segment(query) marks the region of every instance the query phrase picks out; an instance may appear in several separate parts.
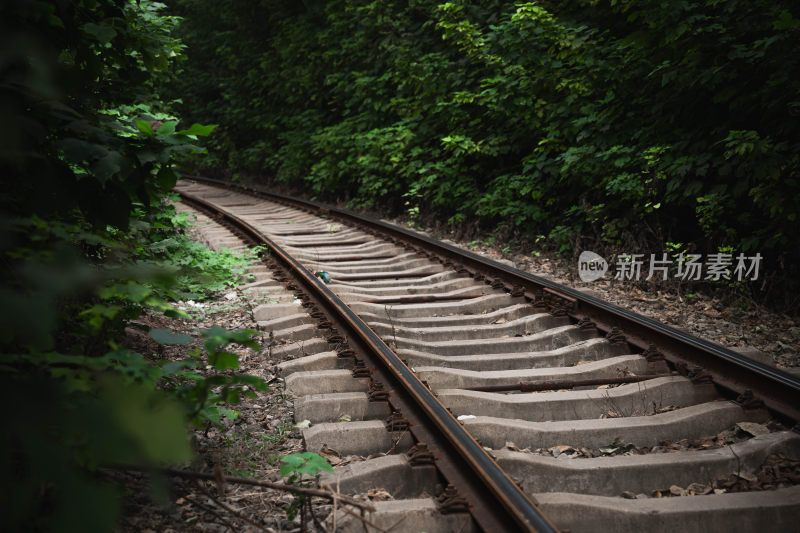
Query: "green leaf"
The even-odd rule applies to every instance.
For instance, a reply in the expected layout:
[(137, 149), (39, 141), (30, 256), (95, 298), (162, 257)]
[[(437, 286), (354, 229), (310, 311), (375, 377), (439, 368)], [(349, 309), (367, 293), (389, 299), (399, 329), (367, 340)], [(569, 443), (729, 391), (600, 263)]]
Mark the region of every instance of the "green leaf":
[(112, 28), (108, 26), (90, 22), (83, 26), (83, 30), (88, 34), (103, 44), (110, 42), (118, 33)]
[(306, 461), (299, 453), (297, 454), (289, 455), (281, 458), (280, 471), (281, 475), (285, 477), (290, 474), (296, 472), (296, 469)]
[(180, 309), (169, 308), (163, 310), (164, 315), (171, 318), (190, 318), (190, 315), (184, 311)]
[(178, 241), (174, 238), (171, 237), (151, 244), (148, 247), (149, 250), (155, 252), (162, 252), (175, 247), (179, 245)]
[(223, 370), (231, 368), (239, 368), (238, 355), (228, 352), (220, 352), (210, 357), (213, 366), (218, 370)]
[(325, 458), (313, 452), (303, 452), (294, 454), (281, 458), (280, 471), (282, 476), (286, 476), (293, 473), (314, 476), (321, 470), (333, 472), (333, 468)]
[(120, 172), (122, 163), (124, 160), (120, 153), (112, 151), (95, 163), (92, 168), (93, 172), (98, 178), (101, 183), (105, 182), (114, 175)]
[[(209, 421), (215, 424), (219, 424), (221, 415), (220, 410), (217, 406), (211, 405), (213, 406), (207, 406), (200, 410), (199, 415), (201, 418)], [(198, 425), (198, 427), (202, 427), (202, 425)]]
[(177, 181), (178, 177), (176, 173), (170, 168), (165, 167), (160, 169), (157, 175), (159, 184), (163, 190), (171, 190), (175, 185)]
[(224, 328), (215, 325), (210, 328), (202, 331), (202, 335), (207, 339), (205, 345), (206, 349), (209, 354), (213, 353), (218, 349), (230, 343), (235, 343), (250, 347), (257, 350), (259, 346), (255, 341), (251, 340), (251, 336), (256, 334), (257, 332), (247, 329), (230, 332)]
[(167, 362), (161, 366), (164, 375), (167, 376), (176, 374), (180, 374), (188, 368), (195, 368), (197, 365), (196, 361), (188, 360), (184, 360), (182, 361), (173, 361)]
[(104, 147), (98, 144), (75, 138), (65, 138), (56, 143), (59, 149), (63, 150), (65, 154), (70, 160), (75, 161), (92, 160), (90, 159), (101, 158), (108, 154), (108, 150)]
[(773, 28), (780, 30), (791, 30), (800, 27), (800, 20), (793, 18), (792, 14), (788, 11), (784, 10), (780, 14), (779, 18), (773, 22)]
[(178, 123), (178, 121), (166, 121), (162, 125), (156, 132), (157, 135), (162, 136), (172, 135), (175, 131), (176, 126)]
[(172, 401), (161, 391), (149, 389), (145, 386), (135, 385), (124, 385), (117, 379), (108, 378), (101, 382), (101, 397), (113, 411), (120, 428), (133, 438), (144, 453), (144, 457), (152, 462), (183, 461), (191, 458), (191, 449), (184, 425), (185, 414), (177, 402)]
[(167, 329), (153, 329), (149, 331), (149, 336), (158, 343), (164, 345), (183, 345), (188, 344), (194, 340), (194, 338), (185, 334), (179, 334)]
[(223, 408), (218, 408), (220, 414), (231, 420), (235, 420), (239, 418), (240, 414), (240, 412), (235, 410)]
[(152, 289), (142, 284), (134, 282), (128, 283), (118, 283), (98, 290), (98, 295), (103, 299), (119, 299), (128, 300), (139, 304), (152, 294)]
[(142, 163), (149, 163), (157, 160), (158, 155), (151, 150), (144, 150), (137, 152), (137, 159)]
[(145, 120), (136, 120), (135, 122), (140, 132), (144, 133), (149, 136), (154, 136), (155, 132), (152, 128), (151, 124)]
[(203, 125), (195, 123), (187, 129), (176, 132), (181, 135), (185, 135), (208, 136), (218, 125)]

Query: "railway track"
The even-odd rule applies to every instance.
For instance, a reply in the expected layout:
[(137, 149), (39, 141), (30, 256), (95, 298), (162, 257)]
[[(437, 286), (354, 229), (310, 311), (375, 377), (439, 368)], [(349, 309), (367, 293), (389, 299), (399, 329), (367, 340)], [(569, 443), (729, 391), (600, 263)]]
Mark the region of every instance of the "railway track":
[[(281, 339), (277, 352), (294, 359), (279, 365), (288, 391), (295, 397), (294, 419), (311, 423), (302, 433), (308, 450), (367, 457), (364, 461), (346, 465), (322, 480), (350, 495), (381, 487), (395, 498), (379, 503), (367, 520), (379, 529), (398, 531), (751, 531), (797, 531), (800, 527), (800, 435), (791, 430), (798, 419), (800, 383), (797, 378), (580, 293), (405, 230), (330, 208), (253, 190), (240, 190), (206, 180), (181, 180), (176, 189), (188, 203), (213, 214), (242, 233), (268, 245), (274, 273), (253, 285), (264, 291), (292, 291), (293, 296), (254, 309), (259, 325)], [(336, 520), (340, 531), (364, 531), (362, 522), (344, 514)]]

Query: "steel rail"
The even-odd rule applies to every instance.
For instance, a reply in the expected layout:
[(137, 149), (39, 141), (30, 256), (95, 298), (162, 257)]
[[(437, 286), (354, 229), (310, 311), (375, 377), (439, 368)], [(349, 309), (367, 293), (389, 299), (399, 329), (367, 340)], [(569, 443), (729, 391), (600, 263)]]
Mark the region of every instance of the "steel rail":
[(362, 320), (321, 281), (271, 239), (249, 223), (216, 205), (193, 194), (178, 191), (186, 202), (222, 215), (243, 232), (270, 249), (272, 257), (288, 269), (320, 308), (325, 309), (329, 318), (340, 330), (349, 332), (348, 343), (358, 348), (373, 367), (369, 370), (381, 380), (389, 395), (389, 402), (411, 422), (409, 429), (419, 442), (424, 442), (436, 455), (436, 466), (447, 481), (459, 490), (469, 503), (472, 517), (482, 530), (488, 532), (522, 531), (557, 532), (556, 528), (541, 512), (533, 501), (499, 466), (496, 462), (403, 362)]
[(547, 279), (520, 270), (406, 229), (362, 215), (313, 201), (303, 200), (269, 191), (261, 187), (241, 185), (214, 179), (187, 175), (186, 178), (212, 183), (224, 187), (257, 194), (282, 201), (309, 210), (313, 210), (332, 215), (373, 232), (378, 231), (427, 251), (432, 251), (443, 262), (465, 270), (475, 277), (482, 277), (489, 283), (500, 281), (507, 291), (517, 292), (521, 289), (531, 301), (564, 310), (574, 319), (588, 318), (602, 331), (609, 332), (616, 328), (622, 330), (629, 344), (646, 351), (653, 344), (667, 360), (676, 365), (692, 365), (703, 369), (717, 385), (736, 394), (743, 394), (750, 391), (769, 408), (794, 422), (800, 420), (800, 378), (754, 360), (714, 343), (697, 337)]

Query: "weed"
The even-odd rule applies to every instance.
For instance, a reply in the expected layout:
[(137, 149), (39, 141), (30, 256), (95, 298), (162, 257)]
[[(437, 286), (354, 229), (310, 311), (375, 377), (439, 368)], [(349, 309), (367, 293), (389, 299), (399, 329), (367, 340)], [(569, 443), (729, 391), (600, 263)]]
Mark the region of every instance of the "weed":
[(638, 394), (631, 396), (624, 404), (622, 399), (612, 397), (607, 390), (602, 400), (594, 402), (599, 408), (603, 416), (613, 418), (623, 417), (644, 416), (656, 414), (660, 408), (664, 405), (663, 395), (659, 394), (657, 399), (648, 390), (646, 385), (642, 383), (637, 383)]
[[(286, 483), (299, 486), (303, 486), (321, 470), (333, 472), (333, 468), (325, 458), (313, 452), (301, 452), (282, 457), (280, 463), (280, 471), (282, 476), (287, 477)], [(307, 516), (311, 516), (310, 499), (298, 494), (286, 511), (288, 520), (293, 520), (300, 512), (301, 522), (301, 530), (305, 531)]]
[(248, 281), (245, 275), (247, 269), (255, 259), (255, 252), (240, 253), (223, 248), (218, 251), (211, 250), (204, 245), (190, 240), (185, 236), (179, 235), (154, 244), (156, 248), (151, 250), (159, 263), (174, 273), (178, 292), (182, 292), (184, 297), (203, 298), (212, 293), (234, 286), (241, 280)]
[[(243, 397), (255, 397), (257, 391), (269, 391), (267, 384), (260, 378), (251, 375), (231, 373), (226, 371), (239, 368), (238, 355), (225, 349), (228, 344), (238, 344), (258, 350), (259, 346), (250, 338), (257, 333), (249, 329), (231, 332), (219, 326), (214, 326), (201, 332), (204, 339), (204, 349), (197, 349), (190, 351), (190, 359), (165, 363), (160, 367), (163, 389), (172, 391), (176, 397), (186, 405), (190, 414), (189, 418), (198, 428), (211, 423), (219, 425), (223, 416), (230, 419), (235, 419), (239, 416), (237, 411), (222, 406), (226, 404), (238, 404)], [(190, 336), (170, 334), (167, 330), (158, 330), (156, 335), (149, 335), (160, 344), (187, 344), (193, 340)], [(207, 375), (198, 372), (203, 356), (207, 358)]]
[(283, 421), (280, 427), (275, 428), (275, 432), (272, 434), (268, 434), (264, 435), (265, 441), (275, 444), (283, 444), (286, 440), (286, 435), (293, 430), (293, 424), (290, 422)]

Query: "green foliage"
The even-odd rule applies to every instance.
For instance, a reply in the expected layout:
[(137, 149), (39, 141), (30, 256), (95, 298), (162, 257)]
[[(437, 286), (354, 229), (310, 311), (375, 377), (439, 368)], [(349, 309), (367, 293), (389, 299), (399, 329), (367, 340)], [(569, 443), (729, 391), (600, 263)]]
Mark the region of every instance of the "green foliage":
[[(323, 471), (333, 472), (333, 469), (328, 460), (316, 453), (312, 452), (302, 452), (283, 456), (280, 460), (280, 475), (286, 478), (287, 483), (292, 484), (302, 485), (303, 480), (307, 480), (317, 475), (319, 471)], [(297, 495), (292, 503), (287, 509), (287, 518), (293, 521), (299, 511), (304, 510), (304, 505), (307, 501), (304, 495)]]
[[(0, 398), (11, 408), (0, 424), (0, 507), (5, 531), (105, 531), (113, 528), (120, 495), (98, 468), (131, 464), (149, 468), (192, 458), (186, 423), (196, 405), (163, 385), (189, 377), (121, 347), (124, 325), (147, 308), (172, 316), (182, 316), (169, 302), (181, 289), (163, 267), (169, 260), (169, 238), (181, 243), (180, 227), (184, 224), (162, 201), (175, 182), (175, 160), (203, 151), (195, 143), (214, 128), (209, 126), (182, 127), (158, 95), (160, 85), (172, 76), (173, 61), (180, 59), (184, 46), (170, 34), (178, 19), (161, 14), (165, 5), (147, 0), (80, 0), (73, 2), (10, 0), (0, 6), (0, 114), (4, 123), (0, 133), (0, 171), (9, 183), (0, 199), (0, 354)], [(201, 383), (225, 400), (239, 398), (237, 388), (262, 386), (227, 376), (217, 385)]]
[(174, 155), (192, 152), (192, 133), (181, 135), (168, 129), (161, 135), (151, 135), (136, 128), (136, 121), (154, 121), (167, 117), (155, 91), (158, 85), (170, 75), (170, 58), (180, 56), (183, 46), (169, 34), (178, 20), (158, 13), (163, 5), (151, 1), (89, 0), (63, 4), (29, 0), (13, 0), (2, 5), (3, 65), (2, 101), (5, 124), (0, 139), (5, 148), (0, 167), (4, 175), (25, 176), (0, 201), (3, 210), (25, 215), (35, 212), (43, 218), (72, 215), (77, 208), (90, 223), (126, 227), (133, 200), (147, 205), (173, 186), (175, 178), (169, 159)]
[[(251, 375), (226, 372), (239, 367), (238, 355), (225, 349), (230, 344), (237, 344), (255, 349), (260, 347), (251, 338), (256, 332), (251, 330), (229, 331), (218, 326), (200, 332), (204, 340), (204, 350), (196, 349), (191, 351), (189, 359), (164, 363), (159, 368), (159, 383), (162, 388), (173, 393), (174, 397), (181, 401), (189, 413), (188, 418), (196, 427), (202, 427), (207, 423), (220, 424), (222, 416), (234, 420), (239, 413), (224, 406), (240, 403), (243, 397), (252, 398), (256, 397), (256, 391), (269, 391), (268, 386), (262, 379)], [(151, 330), (149, 336), (161, 344), (187, 344), (193, 341), (192, 337), (175, 333), (168, 330)], [(205, 365), (205, 371), (197, 371)]]
[(186, 20), (179, 32), (191, 48), (171, 91), (182, 97), (184, 114), (221, 123), (207, 166), (221, 173), (238, 172), (267, 175), (325, 200), (346, 199), (357, 205), (431, 216), (455, 223), (477, 220), (488, 226), (504, 224), (529, 235), (548, 235), (549, 247), (569, 251), (584, 237), (619, 248), (648, 242), (655, 249), (666, 240), (686, 242), (710, 253), (722, 244), (767, 255), (767, 262), (788, 280), (800, 257), (789, 236), (800, 211), (798, 96), (797, 6), (789, 1), (663, 2), (506, 2), (360, 1), (286, 4), (272, 0), (219, 2), (175, 0), (170, 3)]
[[(203, 298), (212, 293), (237, 285), (243, 278), (248, 267), (262, 253), (262, 249), (249, 249), (238, 253), (224, 248), (219, 251), (214, 251), (188, 237), (185, 231), (193, 224), (186, 213), (177, 213), (172, 203), (160, 202), (145, 210), (142, 204), (134, 204), (133, 220), (127, 231), (122, 233), (111, 228), (113, 235), (135, 250), (134, 261), (139, 270), (162, 271), (162, 275), (151, 284), (153, 293), (166, 298)], [(170, 195), (169, 200), (177, 201), (177, 195)]]
[[(167, 301), (176, 288), (171, 274), (158, 266), (169, 264), (167, 259), (154, 260), (153, 242), (160, 242), (175, 228), (151, 222), (164, 215), (152, 216), (150, 224), (135, 216), (127, 232), (110, 228), (105, 231), (92, 230), (86, 222), (47, 222), (37, 218), (12, 220), (3, 235), (1, 255), (4, 266), (0, 328), (0, 384), (5, 402), (19, 406), (0, 425), (0, 451), (4, 458), (0, 470), (3, 479), (2, 510), (12, 531), (32, 522), (37, 529), (72, 531), (109, 528), (118, 507), (116, 490), (105, 483), (96, 468), (124, 464), (154, 466), (191, 458), (185, 423), (219, 422), (221, 416), (236, 416), (226, 406), (267, 387), (260, 379), (224, 371), (238, 366), (238, 358), (224, 347), (233, 341), (253, 347), (247, 332), (207, 331), (208, 351), (197, 351), (190, 362), (156, 364), (140, 355), (120, 348), (124, 325), (147, 308), (173, 316), (182, 314)], [(182, 343), (192, 339), (154, 329), (150, 335), (159, 342)], [(103, 505), (104, 513), (95, 513), (95, 505)], [(184, 239), (177, 233), (168, 238)], [(199, 371), (208, 364), (210, 371)]]
[(191, 240), (183, 231), (192, 224), (184, 213), (176, 213), (172, 204), (162, 204), (156, 208), (152, 208), (147, 212), (136, 209), (134, 215), (148, 218), (147, 223), (139, 221), (133, 224), (126, 236), (127, 241), (136, 244), (136, 252), (138, 263), (162, 270), (169, 274), (170, 284), (153, 288), (164, 296), (178, 298), (203, 298), (213, 293), (237, 285), (245, 276), (246, 271), (262, 250), (255, 249), (237, 252), (224, 248), (219, 251), (213, 251), (201, 243)]
[(99, 378), (93, 390), (70, 390), (67, 382), (54, 380), (34, 372), (19, 373), (14, 379), (3, 376), (0, 397), (8, 405), (14, 405), (4, 416), (0, 438), (0, 469), (3, 479), (1, 494), (4, 529), (8, 531), (36, 530), (75, 531), (107, 531), (114, 522), (119, 505), (119, 494), (103, 480), (96, 467), (113, 463), (157, 466), (164, 461), (183, 461), (190, 458), (190, 446), (183, 427), (184, 414), (179, 405), (169, 401), (164, 394), (144, 385), (130, 383), (110, 375)]
[[(13, 530), (35, 517), (37, 529), (75, 531), (88, 527), (106, 530), (116, 517), (118, 494), (101, 480), (97, 467), (130, 464), (154, 466), (191, 458), (185, 423), (219, 423), (222, 416), (233, 418), (238, 414), (227, 407), (268, 388), (260, 378), (229, 372), (238, 367), (238, 357), (226, 348), (231, 342), (256, 348), (251, 331), (229, 332), (217, 327), (204, 331), (205, 349), (194, 350), (189, 360), (175, 363), (157, 362), (120, 348), (125, 324), (148, 308), (172, 316), (186, 315), (173, 307), (168, 300), (208, 278), (194, 278), (185, 265), (170, 263), (176, 257), (192, 257), (195, 270), (212, 268), (213, 280), (232, 282), (239, 274), (228, 268), (232, 257), (225, 253), (217, 261), (208, 249), (197, 255), (197, 247), (181, 251), (186, 239), (170, 221), (181, 221), (170, 205), (135, 213), (127, 231), (111, 228), (100, 231), (79, 220), (70, 224), (33, 218), (12, 220), (3, 235), (1, 256), (5, 267), (0, 310), (0, 384), (5, 402), (25, 405), (4, 419), (0, 429), (0, 451), (5, 459), (0, 468), (4, 488), (1, 499), (12, 507), (2, 507)], [(192, 341), (192, 337), (154, 329), (149, 335), (160, 344), (182, 344)], [(175, 282), (174, 272), (180, 272), (191, 284)], [(91, 507), (103, 504), (107, 512), (96, 514)], [(236, 262), (244, 268), (245, 259), (237, 257)], [(53, 488), (42, 494), (41, 485)]]
[(164, 255), (163, 263), (176, 267), (175, 275), (178, 290), (187, 296), (200, 297), (237, 285), (244, 275), (254, 256), (254, 252), (235, 252), (224, 248), (219, 251), (213, 251), (201, 244), (190, 240), (184, 236), (176, 237)]
[(318, 454), (311, 452), (301, 452), (282, 457), (280, 463), (280, 470), (281, 476), (287, 478), (287, 482), (292, 483), (298, 481), (304, 474), (313, 477), (321, 470), (333, 472), (333, 469), (328, 460)]

